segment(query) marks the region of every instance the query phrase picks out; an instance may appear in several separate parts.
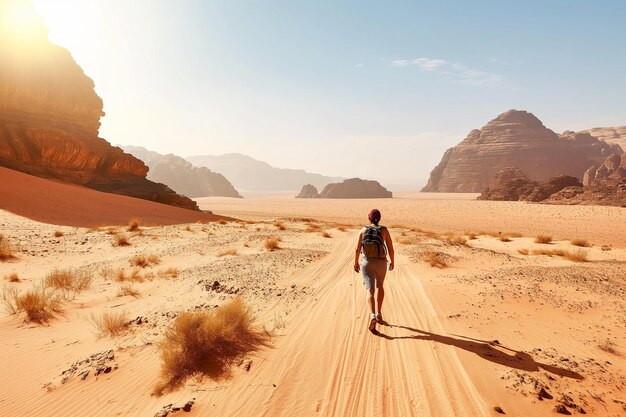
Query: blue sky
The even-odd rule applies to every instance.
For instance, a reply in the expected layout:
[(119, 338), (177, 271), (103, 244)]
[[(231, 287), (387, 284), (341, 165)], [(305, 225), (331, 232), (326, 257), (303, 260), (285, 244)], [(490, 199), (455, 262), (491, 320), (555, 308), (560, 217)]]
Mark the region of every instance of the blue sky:
[[(554, 131), (626, 124), (626, 1), (449, 1), (445, 2), (403, 1), (250, 1), (82, 0), (34, 1), (51, 30), (50, 38), (71, 51), (77, 61), (94, 80), (106, 106), (101, 135), (112, 143), (141, 145), (160, 152), (173, 152), (181, 155), (241, 152), (281, 167), (300, 168), (332, 175), (410, 180), (417, 185), (423, 183), (446, 149), (460, 141), (472, 129), (479, 127), (509, 108), (530, 110)], [(374, 158), (379, 162), (373, 166), (363, 162)]]

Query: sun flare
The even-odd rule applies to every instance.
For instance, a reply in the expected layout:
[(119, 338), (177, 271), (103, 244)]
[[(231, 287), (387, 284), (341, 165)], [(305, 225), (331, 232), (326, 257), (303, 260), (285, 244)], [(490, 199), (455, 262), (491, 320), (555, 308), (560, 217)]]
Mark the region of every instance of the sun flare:
[(45, 30), (42, 26), (40, 17), (37, 14), (31, 1), (27, 0), (3, 0), (0, 6), (0, 32), (10, 40), (17, 41), (28, 40), (41, 34)]

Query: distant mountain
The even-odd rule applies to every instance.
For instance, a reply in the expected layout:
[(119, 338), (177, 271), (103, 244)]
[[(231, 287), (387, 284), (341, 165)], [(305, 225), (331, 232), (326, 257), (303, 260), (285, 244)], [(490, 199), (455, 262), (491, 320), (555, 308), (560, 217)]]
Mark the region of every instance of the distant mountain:
[(330, 177), (305, 171), (300, 169), (285, 169), (273, 167), (267, 163), (242, 154), (232, 153), (221, 155), (204, 155), (192, 156), (185, 158), (196, 166), (202, 166), (224, 174), (238, 189), (248, 191), (298, 191), (305, 184), (311, 184), (320, 189), (333, 182), (341, 182), (344, 178), (336, 177)]
[(617, 144), (626, 152), (626, 126), (615, 126), (617, 127), (594, 128), (583, 131), (588, 133), (595, 137), (603, 140), (608, 143)]
[(176, 192), (191, 198), (212, 196), (241, 197), (239, 193), (224, 176), (205, 167), (196, 167), (181, 157), (171, 154), (165, 155), (150, 151), (142, 147), (130, 146), (125, 146), (121, 148), (144, 162), (149, 168), (147, 179), (165, 184)]

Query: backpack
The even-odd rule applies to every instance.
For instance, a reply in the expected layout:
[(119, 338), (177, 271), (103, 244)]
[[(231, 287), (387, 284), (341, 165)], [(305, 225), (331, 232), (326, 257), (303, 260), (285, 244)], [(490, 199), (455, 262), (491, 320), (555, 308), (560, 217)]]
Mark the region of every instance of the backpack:
[(361, 245), (363, 254), (367, 258), (386, 258), (386, 249), (384, 244), (384, 240), (381, 232), (382, 226), (367, 226), (363, 236)]

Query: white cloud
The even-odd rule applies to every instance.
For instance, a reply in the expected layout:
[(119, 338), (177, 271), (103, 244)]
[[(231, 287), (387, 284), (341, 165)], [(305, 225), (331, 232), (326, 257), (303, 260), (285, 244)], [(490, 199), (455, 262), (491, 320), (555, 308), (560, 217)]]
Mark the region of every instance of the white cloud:
[(395, 59), (397, 60), (392, 60), (391, 63), (392, 66), (406, 66), (410, 63), (409, 62), (408, 60), (400, 59)]
[(431, 71), (435, 70), (443, 65), (447, 64), (447, 61), (440, 59), (422, 58), (419, 58), (412, 60), (412, 63), (417, 66), (426, 71)]
[(446, 81), (477, 86), (491, 85), (490, 86), (502, 85), (505, 78), (501, 75), (479, 70), (469, 68), (465, 65), (457, 62), (450, 62), (443, 59), (421, 57), (410, 60), (406, 59), (396, 59), (391, 62), (392, 66), (398, 67), (403, 66), (413, 65), (424, 71), (436, 73), (440, 74)]

